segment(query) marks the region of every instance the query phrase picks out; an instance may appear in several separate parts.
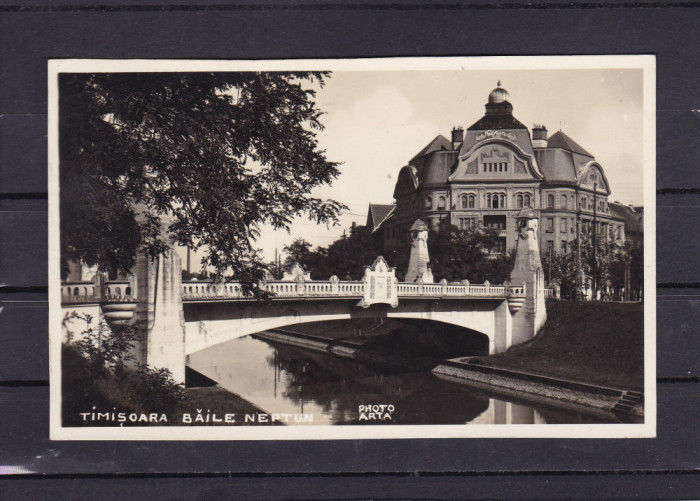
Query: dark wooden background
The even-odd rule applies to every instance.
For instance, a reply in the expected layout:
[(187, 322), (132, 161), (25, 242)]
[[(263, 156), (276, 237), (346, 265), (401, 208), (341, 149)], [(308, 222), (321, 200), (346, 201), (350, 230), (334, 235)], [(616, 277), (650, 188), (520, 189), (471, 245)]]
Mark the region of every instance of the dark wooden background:
[[(698, 347), (700, 315), (700, 179), (697, 161), (700, 134), (698, 71), (700, 4), (693, 2), (551, 2), (532, 5), (511, 1), (430, 4), (407, 1), (378, 3), (256, 1), (223, 6), (212, 0), (180, 6), (164, 0), (132, 0), (128, 6), (122, 2), (73, 0), (20, 2), (0, 0), (0, 284), (0, 369), (0, 466), (0, 497), (7, 499), (53, 498), (104, 499), (131, 497), (146, 499), (253, 498), (553, 498), (697, 498), (700, 392)], [(222, 58), (239, 59), (469, 55), (604, 54), (657, 54), (657, 312), (658, 438), (622, 440), (562, 439), (508, 439), (270, 442), (51, 442), (48, 438), (47, 225), (46, 137), (47, 105), (46, 69), (49, 58)]]

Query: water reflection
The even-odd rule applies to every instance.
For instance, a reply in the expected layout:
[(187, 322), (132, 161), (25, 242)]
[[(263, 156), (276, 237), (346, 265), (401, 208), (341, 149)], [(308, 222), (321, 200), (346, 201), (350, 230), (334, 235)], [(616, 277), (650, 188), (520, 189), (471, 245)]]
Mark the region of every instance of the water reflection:
[[(474, 392), (463, 386), (442, 381), (426, 370), (371, 367), (352, 360), (275, 344), (248, 336), (189, 355), (189, 367), (218, 382), (223, 388), (239, 395), (268, 413), (313, 415), (313, 424), (492, 424), (562, 422), (582, 422), (582, 416), (554, 411), (540, 411), (528, 406), (503, 401), (481, 393)], [(368, 420), (369, 414), (360, 412), (362, 406), (394, 405), (389, 420)]]

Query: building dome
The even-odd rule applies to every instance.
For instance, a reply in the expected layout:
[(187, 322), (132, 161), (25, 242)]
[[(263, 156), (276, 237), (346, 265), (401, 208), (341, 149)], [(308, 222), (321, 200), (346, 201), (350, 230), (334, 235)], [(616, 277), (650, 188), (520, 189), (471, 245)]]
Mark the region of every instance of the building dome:
[(497, 86), (489, 95), (488, 102), (490, 104), (500, 104), (505, 102), (509, 102), (509, 93), (505, 89), (501, 87), (501, 83), (502, 82), (498, 81)]

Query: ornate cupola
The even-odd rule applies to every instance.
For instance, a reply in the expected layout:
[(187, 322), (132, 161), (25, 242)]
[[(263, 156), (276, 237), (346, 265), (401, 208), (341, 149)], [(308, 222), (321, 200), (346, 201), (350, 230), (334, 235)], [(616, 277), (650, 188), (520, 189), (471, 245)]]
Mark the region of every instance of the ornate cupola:
[(501, 87), (501, 82), (500, 79), (497, 83), (497, 87), (490, 92), (486, 106), (486, 114), (499, 113), (505, 113), (512, 114), (513, 108), (509, 101), (510, 96), (507, 90)]
[(512, 116), (513, 107), (510, 101), (510, 96), (507, 90), (502, 87), (500, 81), (497, 81), (497, 87), (492, 90), (489, 95), (487, 104), (485, 106), (486, 112), (483, 118), (467, 129), (470, 130), (485, 130), (508, 129), (526, 129), (525, 126)]

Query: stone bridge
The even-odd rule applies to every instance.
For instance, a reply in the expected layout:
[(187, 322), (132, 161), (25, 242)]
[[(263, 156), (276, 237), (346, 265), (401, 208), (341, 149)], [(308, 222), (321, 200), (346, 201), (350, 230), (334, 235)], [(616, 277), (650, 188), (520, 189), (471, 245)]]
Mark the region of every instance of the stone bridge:
[[(94, 319), (103, 318), (112, 326), (128, 324), (136, 326), (141, 334), (135, 353), (137, 361), (151, 366), (169, 368), (176, 380), (183, 381), (187, 355), (227, 341), (261, 331), (300, 323), (373, 317), (427, 320), (463, 327), (489, 337), (489, 353), (499, 353), (534, 336), (547, 318), (543, 300), (553, 292), (545, 289), (536, 236), (537, 217), (531, 212), (519, 218), (521, 232), (511, 282), (503, 285), (473, 284), (466, 280), (458, 283), (424, 283), (421, 275), (413, 283), (401, 283), (381, 255), (365, 272), (362, 281), (341, 281), (335, 276), (326, 281), (313, 281), (300, 274), (292, 280), (266, 282), (260, 286), (272, 297), (267, 301), (244, 295), (240, 284), (233, 282), (218, 284), (195, 281), (181, 282), (181, 261), (173, 249), (155, 260), (139, 255), (134, 276), (128, 281), (106, 281), (102, 275), (96, 275), (93, 282), (62, 284), (62, 304), (64, 310), (90, 313)], [(69, 323), (64, 333), (71, 330)]]

